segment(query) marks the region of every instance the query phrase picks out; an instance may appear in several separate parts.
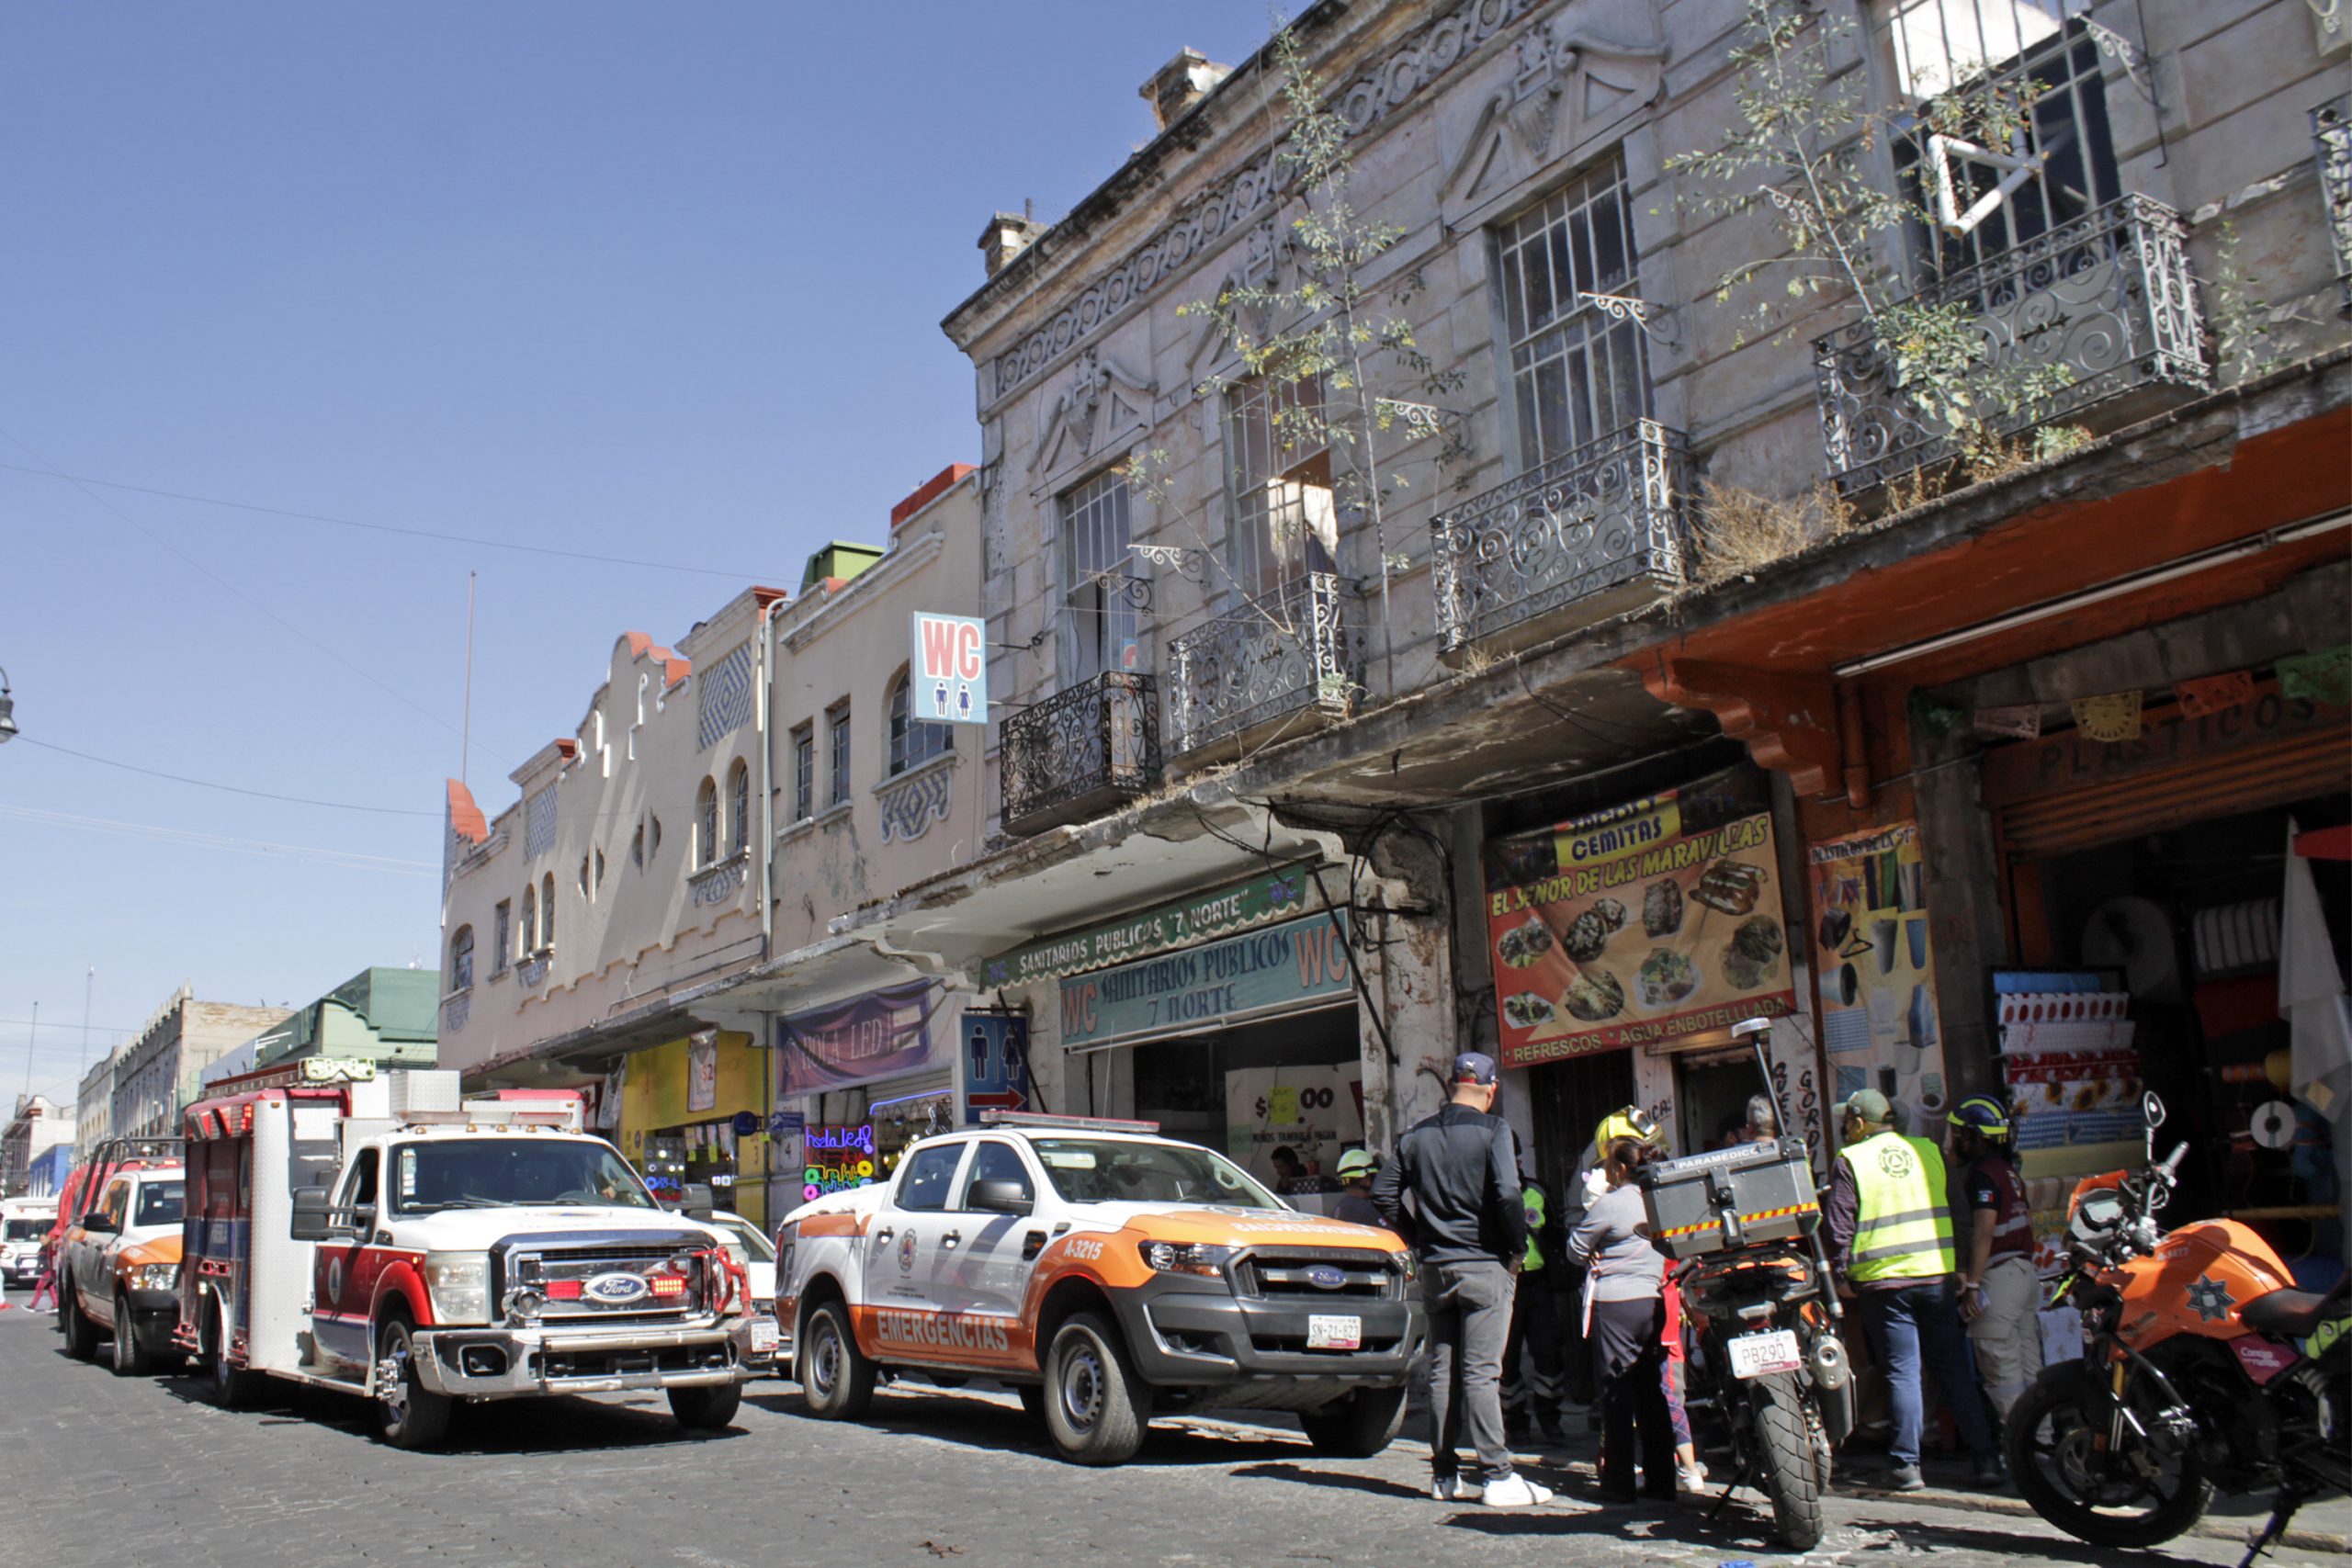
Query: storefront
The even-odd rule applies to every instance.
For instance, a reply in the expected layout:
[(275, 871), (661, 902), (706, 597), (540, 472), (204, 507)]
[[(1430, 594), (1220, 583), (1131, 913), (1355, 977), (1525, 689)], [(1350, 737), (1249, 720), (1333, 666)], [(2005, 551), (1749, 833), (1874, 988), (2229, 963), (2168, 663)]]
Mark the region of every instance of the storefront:
[(1802, 1134), (1819, 1117), (1815, 1053), (1797, 1013), (1804, 973), (1802, 950), (1792, 942), (1791, 899), (1768, 774), (1742, 765), (1583, 811), (1541, 827), (1489, 837), (1484, 855), (1485, 950), (1493, 981), (1496, 1055), (1506, 1070), (1522, 1070), (1537, 1174), (1562, 1190), (1600, 1118), (1628, 1104), (1639, 1104), (1665, 1128), (1679, 1153), (1713, 1147), (1736, 1134), (1760, 1083), (1752, 1048), (1731, 1032), (1736, 1023), (1759, 1018), (1776, 1021), (1770, 1050), (1779, 1085)]
[(957, 1057), (954, 1050), (964, 998), (931, 981), (915, 981), (786, 1015), (776, 1020), (775, 1130), (780, 1169), (797, 1169), (800, 1182), (780, 1201), (794, 1204), (844, 1188), (886, 1179), (910, 1143), (963, 1125)]
[(717, 1207), (741, 1213), (764, 1226), (765, 1124), (764, 1057), (748, 1034), (708, 1029), (627, 1056), (619, 1071), (617, 1145), (659, 1200), (678, 1202), (689, 1186), (708, 1185)]
[[(984, 962), (978, 978), (991, 987), (1017, 988), (1051, 1012), (1065, 1111), (1136, 1117), (1157, 1122), (1166, 1133), (1221, 1149), (1303, 1208), (1326, 1209), (1336, 1197), (1339, 1154), (1363, 1142), (1363, 1074), (1354, 955), (1348, 910), (1326, 906), (1312, 867), (1301, 863), (1117, 919), (1045, 938)], [(1347, 874), (1327, 867), (1326, 881)]]

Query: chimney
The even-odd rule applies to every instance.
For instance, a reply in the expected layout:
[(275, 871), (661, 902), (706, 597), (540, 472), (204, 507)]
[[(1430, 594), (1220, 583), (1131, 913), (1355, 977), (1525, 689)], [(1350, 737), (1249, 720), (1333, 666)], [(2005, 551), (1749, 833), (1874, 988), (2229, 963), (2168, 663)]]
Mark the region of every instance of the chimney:
[(1228, 75), (1232, 68), (1210, 62), (1205, 56), (1189, 48), (1183, 50), (1151, 75), (1139, 90), (1139, 95), (1152, 105), (1158, 129), (1164, 132)]
[(992, 216), (978, 243), (985, 256), (987, 275), (992, 277), (1045, 231), (1045, 226), (1026, 216), (1000, 211)]

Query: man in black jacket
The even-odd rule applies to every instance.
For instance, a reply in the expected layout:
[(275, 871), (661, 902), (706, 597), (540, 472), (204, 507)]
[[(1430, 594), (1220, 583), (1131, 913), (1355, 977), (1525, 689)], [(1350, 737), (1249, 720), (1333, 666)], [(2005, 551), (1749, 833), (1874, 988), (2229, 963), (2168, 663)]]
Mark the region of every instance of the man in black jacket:
[[(1497, 1090), (1497, 1065), (1490, 1056), (1471, 1051), (1453, 1058), (1449, 1104), (1406, 1133), (1374, 1184), (1373, 1201), (1390, 1227), (1414, 1237), (1431, 1329), (1432, 1495), (1445, 1502), (1480, 1497), (1491, 1507), (1524, 1506), (1547, 1501), (1552, 1492), (1516, 1475), (1504, 1430), (1498, 1380), (1513, 1303), (1513, 1276), (1523, 1259), (1528, 1235), (1511, 1133), (1502, 1119), (1490, 1113)], [(1462, 1480), (1457, 1451), (1465, 1431), (1484, 1472), (1484, 1488)], [(1408, 1191), (1414, 1203), (1408, 1218), (1402, 1201)]]

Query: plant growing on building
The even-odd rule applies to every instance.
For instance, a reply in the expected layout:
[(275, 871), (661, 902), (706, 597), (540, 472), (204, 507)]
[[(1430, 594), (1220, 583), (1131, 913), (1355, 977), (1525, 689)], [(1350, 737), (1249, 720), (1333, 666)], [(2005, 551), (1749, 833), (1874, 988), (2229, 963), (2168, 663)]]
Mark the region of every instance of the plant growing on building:
[[(2043, 402), (2073, 380), (2066, 368), (1997, 358), (1978, 321), (1979, 305), (1966, 298), (1938, 301), (1914, 294), (1902, 259), (1915, 236), (1946, 220), (1924, 186), (1930, 174), (1885, 181), (1873, 167), (1880, 152), (1908, 138), (1924, 147), (1931, 137), (1978, 148), (2010, 146), (2029, 125), (2037, 89), (2032, 83), (1967, 72), (1915, 103), (1885, 107), (1867, 102), (1860, 62), (1840, 60), (1853, 24), (1835, 15), (1815, 15), (1791, 0), (1748, 0), (1743, 43), (1733, 52), (1735, 115), (1717, 144), (1668, 158), (1668, 171), (1690, 177), (1685, 208), (1718, 219), (1766, 210), (1781, 243), (1778, 253), (1741, 262), (1717, 278), (1713, 300), (1727, 307), (1742, 295), (1739, 342), (1755, 333), (1785, 343), (1816, 305), (1845, 299), (1866, 320), (1870, 349), (1924, 423), (1947, 431), (1967, 477), (2013, 460), (2015, 445), (2001, 436), (2002, 417)], [(1782, 286), (1777, 292), (1755, 288), (1775, 276)], [(2053, 431), (2049, 438), (2063, 445), (2074, 437)]]

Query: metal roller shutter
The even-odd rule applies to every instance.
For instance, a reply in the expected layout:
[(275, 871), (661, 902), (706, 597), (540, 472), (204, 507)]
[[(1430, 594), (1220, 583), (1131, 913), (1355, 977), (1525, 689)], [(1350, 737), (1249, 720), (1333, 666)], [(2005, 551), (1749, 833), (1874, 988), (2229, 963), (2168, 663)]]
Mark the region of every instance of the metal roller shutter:
[(2278, 806), (2314, 795), (2343, 793), (2352, 783), (2352, 732), (2337, 727), (2284, 738), (2274, 743), (2106, 784), (2061, 791), (2009, 804), (1996, 813), (2000, 840), (2011, 861), (2053, 856), (2136, 835), (2180, 828), (2206, 819)]

